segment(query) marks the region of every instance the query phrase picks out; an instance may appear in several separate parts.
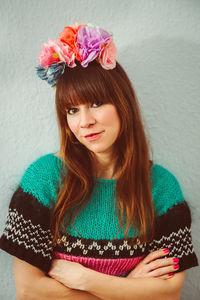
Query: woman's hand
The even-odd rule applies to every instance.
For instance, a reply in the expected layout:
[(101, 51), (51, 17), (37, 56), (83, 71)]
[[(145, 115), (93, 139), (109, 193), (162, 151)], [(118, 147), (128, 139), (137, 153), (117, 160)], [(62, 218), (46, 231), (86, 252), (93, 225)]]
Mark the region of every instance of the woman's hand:
[(68, 287), (72, 289), (75, 289), (82, 290), (82, 284), (84, 281), (85, 267), (78, 263), (65, 260), (61, 259), (54, 259), (50, 270), (48, 274), (51, 277)]
[(157, 278), (166, 279), (171, 278), (174, 274), (179, 268), (179, 259), (174, 257), (172, 258), (162, 258), (169, 253), (169, 249), (160, 249), (149, 254), (128, 274), (127, 278), (155, 277)]

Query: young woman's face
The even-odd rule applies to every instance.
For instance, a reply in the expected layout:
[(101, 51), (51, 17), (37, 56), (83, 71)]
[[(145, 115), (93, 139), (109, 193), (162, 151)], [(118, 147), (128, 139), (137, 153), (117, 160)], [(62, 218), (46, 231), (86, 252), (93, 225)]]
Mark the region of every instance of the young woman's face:
[(67, 120), (69, 128), (78, 140), (78, 141), (84, 145), (91, 151), (98, 156), (98, 154), (103, 153), (107, 153), (112, 155), (113, 145), (117, 138), (120, 130), (120, 120), (116, 108), (113, 104), (107, 103), (95, 102), (92, 104), (82, 104), (71, 108), (67, 110)]

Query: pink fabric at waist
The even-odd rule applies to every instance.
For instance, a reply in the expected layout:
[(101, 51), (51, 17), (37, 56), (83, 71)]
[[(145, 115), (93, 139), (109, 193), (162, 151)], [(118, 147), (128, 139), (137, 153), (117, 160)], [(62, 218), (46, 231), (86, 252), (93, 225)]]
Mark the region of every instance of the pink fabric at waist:
[(96, 271), (110, 275), (117, 276), (126, 274), (127, 272), (135, 267), (143, 257), (144, 256), (132, 258), (107, 259), (107, 258), (103, 259), (88, 257), (73, 256), (57, 252), (54, 252), (54, 257), (58, 259), (63, 259), (79, 263), (86, 267), (90, 268)]

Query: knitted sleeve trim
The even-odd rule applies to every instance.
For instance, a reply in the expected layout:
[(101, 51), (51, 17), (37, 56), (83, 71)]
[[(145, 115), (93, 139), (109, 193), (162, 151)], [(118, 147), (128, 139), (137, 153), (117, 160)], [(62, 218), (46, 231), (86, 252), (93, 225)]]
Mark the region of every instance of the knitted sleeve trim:
[(39, 268), (45, 272), (49, 270), (52, 258), (53, 253), (53, 249), (51, 246), (51, 242), (52, 238), (50, 228), (50, 212), (49, 208), (44, 206), (40, 203), (34, 197), (27, 193), (26, 193), (19, 187), (14, 193), (10, 203), (7, 219), (6, 225), (0, 240), (0, 248), (8, 253), (17, 257)]
[(182, 202), (175, 205), (169, 209), (166, 213), (161, 216), (156, 217), (156, 224), (155, 235), (153, 241), (148, 244), (148, 252), (156, 251), (162, 248), (166, 248), (170, 250), (168, 257), (176, 257), (180, 259), (179, 268), (178, 272), (185, 270), (198, 265), (198, 261), (194, 249), (192, 242), (191, 231), (191, 215), (189, 207), (186, 201), (182, 201)]
[(152, 194), (156, 218), (155, 235), (153, 241), (148, 244), (148, 253), (163, 248), (168, 248), (170, 251), (168, 256), (173, 257), (178, 257), (180, 260), (178, 272), (185, 270), (198, 265), (198, 261), (193, 247), (191, 233), (191, 214), (190, 209), (186, 201), (185, 201), (181, 187), (176, 177), (167, 169), (160, 165), (157, 164), (152, 167), (151, 179), (152, 187)]

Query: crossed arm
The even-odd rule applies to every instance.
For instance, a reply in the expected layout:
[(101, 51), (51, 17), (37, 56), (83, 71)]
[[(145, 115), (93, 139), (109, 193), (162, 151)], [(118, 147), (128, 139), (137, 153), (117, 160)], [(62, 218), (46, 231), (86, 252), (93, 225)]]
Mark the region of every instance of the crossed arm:
[(180, 294), (184, 280), (185, 272), (181, 272), (169, 277), (168, 275), (174, 268), (175, 263), (172, 258), (162, 259), (161, 249), (150, 254), (142, 261), (138, 265), (126, 278), (121, 278), (100, 273), (84, 267), (77, 263), (61, 260), (55, 260), (49, 273), (52, 278), (47, 277), (43, 272), (27, 263), (16, 258), (14, 259), (15, 277), (17, 295), (19, 300), (24, 299), (30, 300), (39, 299), (43, 300), (60, 299), (80, 299), (95, 300), (99, 299), (112, 300), (154, 300), (158, 299), (167, 300), (176, 300), (180, 299)]
[(17, 300), (63, 300), (75, 300), (73, 299), (80, 300), (99, 300), (99, 298), (86, 292), (72, 289), (65, 286), (56, 280), (46, 276), (44, 272), (28, 263), (15, 257), (14, 258), (14, 269), (15, 281)]
[(95, 295), (101, 299), (114, 300), (154, 300), (159, 299), (172, 300), (176, 300), (180, 299), (181, 288), (183, 283), (184, 277), (184, 272), (179, 273), (169, 280), (165, 280), (157, 278), (139, 278), (135, 279), (127, 278), (121, 278), (113, 276), (104, 275), (104, 274), (93, 271), (91, 271), (87, 278), (88, 280), (83, 287), (83, 289)]

